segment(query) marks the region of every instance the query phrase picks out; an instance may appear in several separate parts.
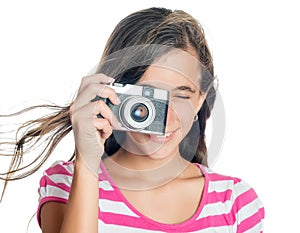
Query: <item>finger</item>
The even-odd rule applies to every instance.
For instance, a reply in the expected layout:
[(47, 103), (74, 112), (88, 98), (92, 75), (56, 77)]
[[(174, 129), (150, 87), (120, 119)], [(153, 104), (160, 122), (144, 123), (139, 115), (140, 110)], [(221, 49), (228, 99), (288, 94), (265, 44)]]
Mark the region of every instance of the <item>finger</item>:
[(112, 132), (112, 128), (108, 120), (104, 119), (95, 119), (94, 121), (94, 125), (100, 132), (101, 138), (103, 138), (105, 140), (111, 135), (113, 131)]
[(88, 121), (92, 122), (93, 119), (97, 119), (97, 115), (100, 114), (104, 119), (108, 120), (108, 121), (114, 129), (119, 129), (121, 128), (121, 124), (119, 122), (117, 118), (107, 104), (101, 100), (94, 102), (90, 102), (79, 110), (71, 114), (71, 118), (72, 124), (76, 124), (77, 121), (79, 125), (81, 123), (78, 121), (83, 121), (87, 122)]
[(99, 102), (98, 100), (95, 106), (95, 110), (94, 110), (96, 117), (99, 114), (104, 118), (108, 120), (114, 129), (120, 129), (121, 125), (121, 124), (116, 116), (112, 111), (108, 105), (104, 102), (101, 99)]
[(119, 99), (114, 89), (113, 89), (102, 84), (97, 84), (94, 83), (90, 84), (79, 94), (74, 103), (74, 111), (76, 111), (85, 105), (90, 103), (91, 101), (95, 99), (96, 96), (98, 96), (102, 98), (108, 98), (113, 104), (117, 104), (119, 103)]
[(110, 123), (111, 124), (112, 124), (112, 120), (114, 115), (112, 111), (109, 107), (104, 101), (100, 100), (96, 102), (94, 110), (94, 116), (102, 115), (101, 116), (101, 117), (107, 119)]
[(112, 88), (108, 86), (104, 86), (104, 88), (101, 93), (102, 94), (97, 94), (97, 96), (98, 96), (105, 99), (108, 98), (112, 104), (113, 103), (114, 105), (118, 105), (120, 102), (119, 98), (115, 90)]
[(108, 76), (102, 73), (97, 73), (99, 74), (95, 74), (88, 76), (86, 76), (82, 78), (78, 93), (81, 93), (88, 85), (93, 83), (100, 84), (107, 84), (112, 83), (114, 82), (114, 78)]
[(86, 85), (84, 89), (79, 93), (78, 94), (75, 100), (74, 105), (74, 111), (76, 111), (83, 107), (84, 106), (90, 103), (92, 99), (94, 99), (97, 95), (100, 96), (105, 88), (105, 86), (104, 84), (96, 83), (91, 83), (87, 85)]

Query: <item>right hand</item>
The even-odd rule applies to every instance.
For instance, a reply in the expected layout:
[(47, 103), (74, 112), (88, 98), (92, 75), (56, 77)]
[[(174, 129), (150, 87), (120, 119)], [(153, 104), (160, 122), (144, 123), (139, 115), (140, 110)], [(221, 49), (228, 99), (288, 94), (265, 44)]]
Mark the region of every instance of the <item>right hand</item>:
[[(92, 102), (91, 100), (98, 96), (103, 98), (107, 98), (114, 104), (118, 104), (119, 100), (115, 91), (104, 84), (100, 83), (113, 83), (114, 79), (102, 74), (96, 74), (82, 78), (81, 84), (75, 100), (70, 107), (70, 116), (74, 135), (76, 150), (76, 160), (80, 159), (93, 170), (96, 169), (100, 162), (104, 151), (104, 142), (112, 133), (112, 128), (118, 128), (118, 123), (111, 110), (102, 99), (100, 100)], [(102, 118), (97, 118), (97, 114), (101, 114)]]

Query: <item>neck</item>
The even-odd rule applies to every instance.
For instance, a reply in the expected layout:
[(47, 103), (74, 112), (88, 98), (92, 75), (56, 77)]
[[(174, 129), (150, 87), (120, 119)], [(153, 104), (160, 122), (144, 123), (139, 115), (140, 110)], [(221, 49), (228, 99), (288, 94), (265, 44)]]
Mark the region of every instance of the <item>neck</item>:
[(122, 148), (120, 148), (115, 154), (105, 159), (104, 163), (110, 175), (113, 179), (116, 185), (121, 188), (126, 189), (143, 190), (151, 188), (160, 186), (167, 183), (171, 181), (175, 178), (182, 177), (184, 171), (190, 163), (181, 157), (179, 153), (178, 149), (169, 155), (162, 158), (156, 158), (150, 155), (146, 155), (134, 154), (127, 151)]

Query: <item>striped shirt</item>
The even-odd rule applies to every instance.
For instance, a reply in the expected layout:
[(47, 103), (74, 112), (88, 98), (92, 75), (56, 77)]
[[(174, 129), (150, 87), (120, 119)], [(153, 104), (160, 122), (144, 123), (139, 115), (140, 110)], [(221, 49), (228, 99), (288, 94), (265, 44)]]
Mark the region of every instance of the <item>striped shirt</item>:
[[(99, 200), (98, 231), (102, 233), (127, 232), (133, 233), (144, 232), (150, 233), (165, 232), (183, 232), (206, 233), (232, 233), (237, 232), (258, 233), (263, 231), (264, 211), (264, 207), (253, 189), (247, 183), (240, 179), (222, 175), (212, 172), (209, 168), (196, 164), (202, 172), (205, 178), (205, 182), (201, 201), (196, 211), (192, 217), (183, 223), (175, 224), (165, 224), (157, 222), (143, 215), (134, 208), (126, 199), (119, 189), (112, 182), (103, 164), (101, 163), (99, 175)], [(37, 214), (38, 221), (40, 225), (40, 210), (43, 204), (49, 201), (54, 201), (63, 203), (67, 203), (71, 185), (74, 168), (74, 162), (69, 162), (58, 161), (45, 171), (40, 181), (39, 194), (39, 204)]]

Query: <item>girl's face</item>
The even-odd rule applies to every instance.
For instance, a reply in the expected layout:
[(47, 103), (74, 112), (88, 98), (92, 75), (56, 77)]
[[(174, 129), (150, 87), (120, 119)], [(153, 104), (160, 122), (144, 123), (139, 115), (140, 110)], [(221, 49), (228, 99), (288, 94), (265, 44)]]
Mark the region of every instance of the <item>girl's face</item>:
[(162, 136), (132, 132), (127, 132), (127, 151), (137, 154), (143, 154), (155, 159), (161, 159), (179, 153), (179, 144), (189, 131), (192, 125), (195, 116), (201, 107), (205, 97), (200, 91), (199, 85), (200, 81), (200, 72), (201, 66), (199, 62), (195, 57), (193, 53), (188, 53), (181, 50), (175, 50), (161, 57), (150, 66), (138, 82), (137, 85), (146, 85), (158, 88), (169, 90), (169, 104), (166, 127), (166, 134)]

